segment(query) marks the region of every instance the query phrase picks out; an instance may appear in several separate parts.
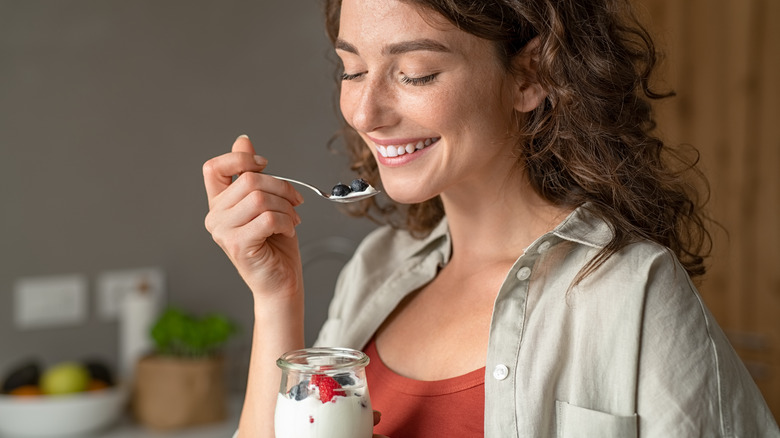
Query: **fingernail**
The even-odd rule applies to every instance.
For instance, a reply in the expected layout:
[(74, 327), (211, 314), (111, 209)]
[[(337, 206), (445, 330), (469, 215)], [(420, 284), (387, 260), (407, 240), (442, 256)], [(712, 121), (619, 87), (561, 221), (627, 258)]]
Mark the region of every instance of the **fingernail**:
[(295, 224), (296, 226), (301, 224), (302, 222), (302, 220), (300, 216), (296, 214), (296, 224)]
[(304, 203), (304, 199), (302, 195), (298, 192), (297, 191), (295, 192), (297, 203), (298, 201), (298, 205), (300, 205)]
[(249, 139), (249, 136), (245, 134), (242, 134), (238, 136), (238, 138), (242, 138)]
[(268, 160), (265, 158), (261, 156), (257, 155), (254, 156), (254, 161), (259, 165), (264, 166), (268, 164)]

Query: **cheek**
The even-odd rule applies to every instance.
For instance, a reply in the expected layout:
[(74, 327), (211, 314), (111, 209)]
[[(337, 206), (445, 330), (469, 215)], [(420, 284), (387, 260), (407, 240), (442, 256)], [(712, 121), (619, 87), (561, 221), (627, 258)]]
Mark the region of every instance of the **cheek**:
[(477, 131), (486, 138), (491, 138), (495, 136), (502, 138), (512, 131), (514, 126), (514, 109), (510, 98), (501, 87), (493, 88), (473, 88), (470, 93), (463, 95), (453, 103), (455, 107), (452, 111), (461, 117), (470, 121), (472, 130)]
[(352, 125), (351, 121), (354, 107), (354, 101), (351, 97), (348, 91), (342, 86), (340, 93), (339, 100), (339, 104), (340, 110), (344, 118), (348, 124)]

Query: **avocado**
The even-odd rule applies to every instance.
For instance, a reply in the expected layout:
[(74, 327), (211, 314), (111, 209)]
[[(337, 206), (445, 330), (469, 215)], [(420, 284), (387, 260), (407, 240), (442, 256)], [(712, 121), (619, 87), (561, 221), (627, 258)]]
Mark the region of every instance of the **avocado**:
[(110, 386), (114, 385), (113, 375), (111, 371), (109, 366), (103, 362), (99, 360), (86, 360), (82, 363), (87, 369), (92, 379), (99, 380), (104, 382)]
[(7, 393), (19, 387), (27, 385), (38, 385), (41, 374), (41, 367), (37, 361), (28, 361), (17, 367), (12, 369), (3, 380), (2, 387), (2, 392)]

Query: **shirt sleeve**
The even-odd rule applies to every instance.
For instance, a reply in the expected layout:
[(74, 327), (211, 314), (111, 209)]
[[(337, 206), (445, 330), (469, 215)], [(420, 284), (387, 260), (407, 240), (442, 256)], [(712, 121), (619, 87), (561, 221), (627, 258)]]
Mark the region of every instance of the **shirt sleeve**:
[(654, 437), (721, 436), (725, 437), (780, 436), (772, 415), (753, 380), (701, 299), (682, 266), (670, 255), (674, 262), (662, 257), (654, 265), (647, 288), (641, 339), (637, 401), (640, 437)]

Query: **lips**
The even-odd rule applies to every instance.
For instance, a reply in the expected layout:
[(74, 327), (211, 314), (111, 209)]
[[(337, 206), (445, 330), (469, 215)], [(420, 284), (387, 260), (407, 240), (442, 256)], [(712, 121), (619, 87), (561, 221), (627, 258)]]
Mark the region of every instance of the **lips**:
[(414, 142), (410, 142), (393, 145), (393, 144), (382, 145), (375, 141), (375, 145), (378, 153), (385, 158), (391, 157), (390, 158), (414, 153), (425, 148), (438, 141), (441, 137), (434, 137), (432, 138), (421, 139)]

